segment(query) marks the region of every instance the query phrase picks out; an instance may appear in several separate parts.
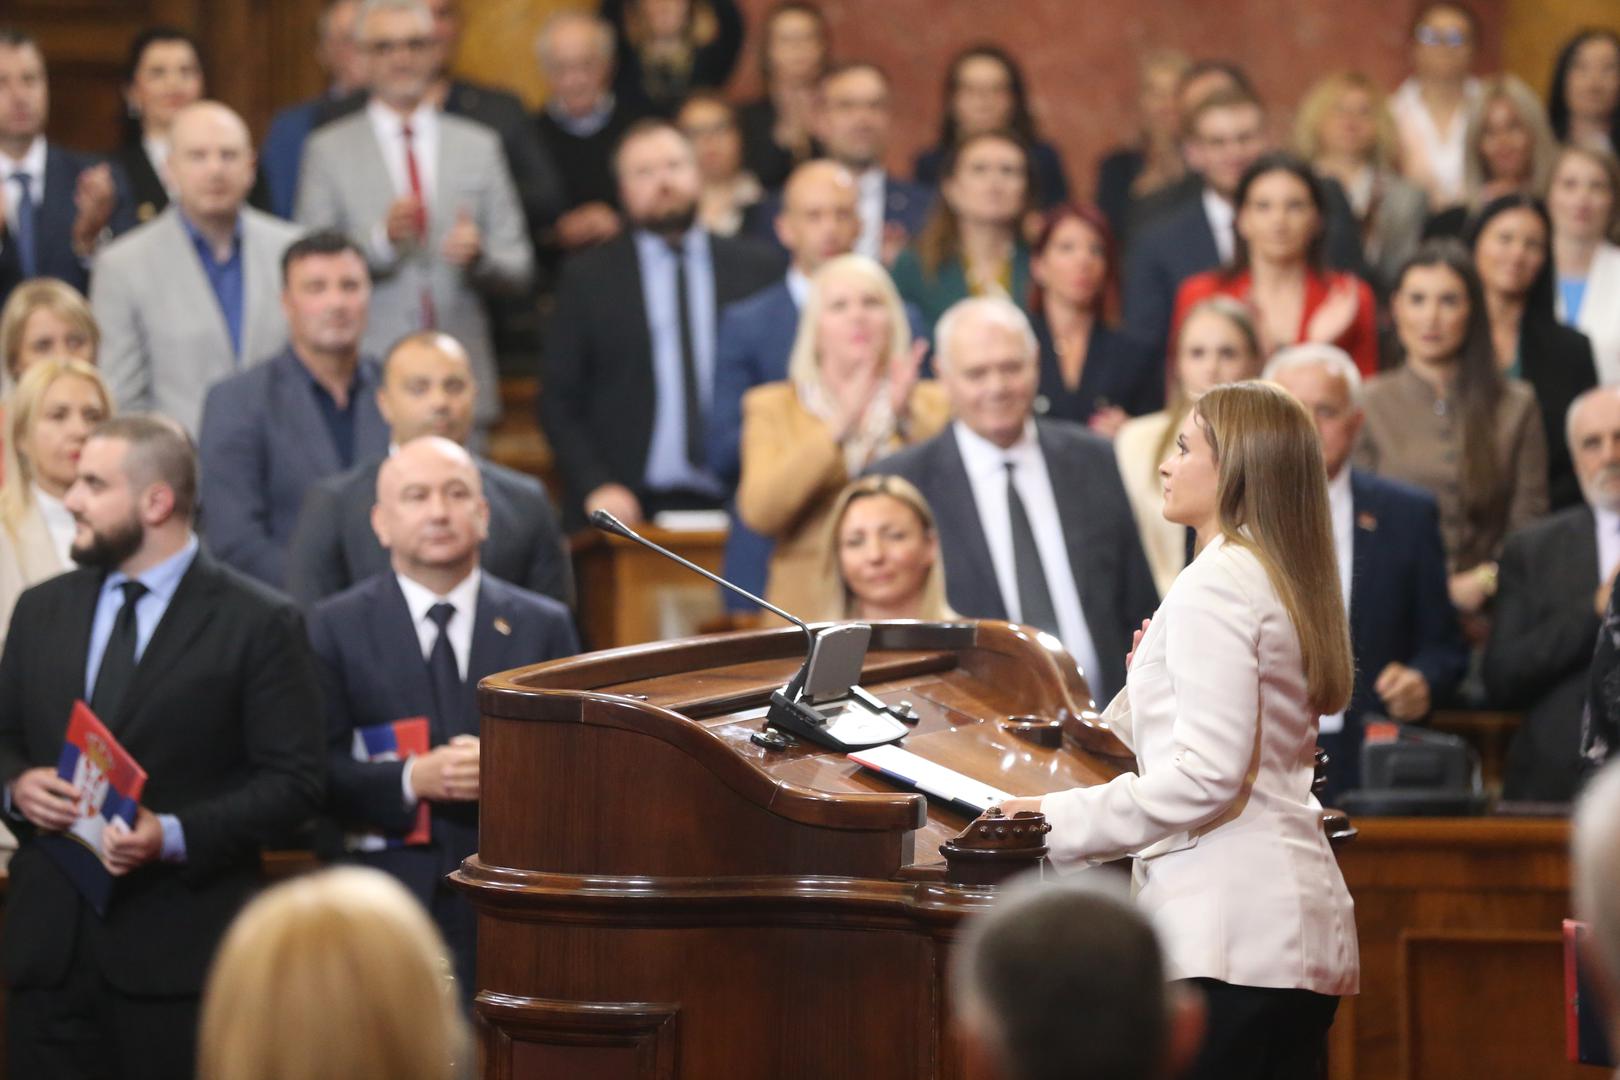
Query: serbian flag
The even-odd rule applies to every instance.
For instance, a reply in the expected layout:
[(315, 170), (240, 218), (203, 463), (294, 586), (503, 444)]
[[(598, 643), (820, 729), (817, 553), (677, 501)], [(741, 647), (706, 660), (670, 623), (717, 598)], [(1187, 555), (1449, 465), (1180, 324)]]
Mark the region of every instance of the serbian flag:
[[(402, 761), (413, 755), (426, 755), (430, 749), (429, 720), (424, 715), (387, 723), (356, 728), (351, 753), (355, 761), (371, 763)], [(345, 846), (350, 851), (375, 851), (429, 843), (431, 834), (428, 802), (419, 799), (412, 829), (403, 836), (383, 834), (379, 832), (351, 833), (345, 837)]]
[(99, 914), (105, 915), (114, 879), (103, 863), (103, 833), (116, 820), (133, 829), (147, 774), (81, 700), (74, 703), (58, 765), (58, 775), (79, 789), (78, 818), (66, 833), (41, 835), (42, 848), (57, 862)]

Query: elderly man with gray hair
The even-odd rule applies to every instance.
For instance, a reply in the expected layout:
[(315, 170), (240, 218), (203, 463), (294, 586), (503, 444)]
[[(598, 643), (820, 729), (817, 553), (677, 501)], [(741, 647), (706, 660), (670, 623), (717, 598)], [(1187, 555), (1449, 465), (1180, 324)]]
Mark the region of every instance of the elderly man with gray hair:
[(960, 301), (944, 313), (936, 328), (935, 367), (957, 420), (940, 435), (876, 463), (867, 472), (899, 475), (919, 487), (937, 516), (950, 606), (966, 616), (1020, 622), (1054, 635), (1078, 663), (1094, 695), (1104, 702), (1123, 686), (1132, 633), (1157, 608), (1158, 598), (1109, 442), (1076, 424), (1034, 417), (1033, 407), (1039, 380), (1037, 342), (1025, 312), (1005, 298), (981, 297)]
[(1499, 584), (1492, 633), (1485, 654), (1484, 677), (1491, 703), (1526, 713), (1508, 751), (1503, 797), (1538, 802), (1563, 802), (1572, 799), (1579, 784), (1582, 712), (1594, 647), (1620, 561), (1620, 388), (1600, 387), (1583, 392), (1567, 410), (1565, 432), (1584, 502), (1532, 523), (1508, 537), (1499, 561)]
[(1352, 357), (1334, 345), (1308, 344), (1282, 349), (1272, 359), (1264, 375), (1298, 398), (1314, 419), (1322, 440), (1342, 592), (1350, 618), (1356, 677), (1351, 703), (1343, 714), (1321, 717), (1318, 741), (1329, 757), (1324, 802), (1357, 785), (1364, 719), (1380, 716), (1404, 722), (1420, 721), (1453, 690), (1467, 668), (1467, 654), (1446, 588), (1445, 564), (1434, 498), (1422, 490), (1349, 467), (1349, 457), (1362, 427), (1361, 378)]

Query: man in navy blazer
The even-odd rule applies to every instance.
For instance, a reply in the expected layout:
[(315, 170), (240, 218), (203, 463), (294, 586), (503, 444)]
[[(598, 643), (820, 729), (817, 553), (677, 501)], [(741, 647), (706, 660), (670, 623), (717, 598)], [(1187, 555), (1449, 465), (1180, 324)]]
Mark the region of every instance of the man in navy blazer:
[(288, 547), (306, 494), (314, 482), (385, 453), (390, 436), (375, 399), (382, 378), (376, 360), (360, 355), (370, 293), (368, 266), (359, 248), (341, 234), (327, 230), (295, 241), (282, 257), (282, 303), (291, 339), (286, 350), (211, 387), (205, 400), (199, 444), (202, 489), (201, 522), (210, 551), (222, 561), (276, 588), (284, 587)]
[(867, 472), (900, 475), (920, 489), (935, 514), (950, 607), (968, 617), (1009, 620), (1042, 628), (1058, 637), (1078, 663), (1099, 704), (1123, 688), (1132, 633), (1159, 606), (1157, 595), (1110, 443), (1075, 423), (1035, 418), (1033, 408), (1038, 385), (1038, 345), (1024, 312), (1005, 298), (961, 300), (940, 319), (936, 358), (938, 375), (958, 419), (940, 435), (874, 463)]
[(1329, 756), (1324, 802), (1358, 785), (1364, 719), (1380, 716), (1403, 722), (1422, 721), (1434, 705), (1449, 696), (1466, 671), (1468, 655), (1449, 595), (1436, 503), (1426, 491), (1350, 468), (1347, 463), (1364, 419), (1359, 403), (1360, 377), (1352, 358), (1332, 345), (1302, 345), (1279, 352), (1265, 374), (1293, 394), (1313, 416), (1322, 439), (1342, 585), (1346, 590), (1356, 677), (1350, 705), (1341, 716), (1322, 717), (1317, 741)]
[[(890, 88), (886, 74), (872, 62), (856, 61), (834, 65), (819, 79), (811, 124), (813, 137), (822, 155), (845, 166), (856, 179), (860, 228), (852, 249), (888, 265), (922, 228), (934, 201), (930, 188), (889, 174), (883, 169), (892, 118)], [(746, 219), (752, 231), (763, 238), (786, 243), (774, 227), (782, 206), (782, 196), (774, 195), (759, 203)]]
[[(479, 569), (479, 548), (490, 523), (477, 466), (462, 446), (443, 438), (426, 435), (399, 448), (379, 472), (372, 520), (380, 542), (390, 551), (392, 568), (322, 602), (312, 613), (309, 628), (325, 695), (330, 807), (344, 833), (344, 854), (399, 877), (433, 916), (451, 948), (464, 997), (470, 999), (474, 976), (475, 916), (470, 904), (445, 878), (478, 849), (479, 745), (478, 681), (489, 674), (577, 653), (578, 645), (567, 609), (557, 602), (503, 582)], [(427, 718), (428, 751), (378, 755), (366, 752), (365, 730), (419, 717)]]
[[(380, 453), (349, 470), (318, 481), (308, 492), (288, 550), (287, 591), (306, 606), (386, 570), (390, 561), (371, 524), (370, 514), (384, 453)], [(440, 435), (465, 446), (472, 430), (477, 389), (467, 354), (456, 340), (440, 332), (422, 331), (397, 342), (384, 362), (376, 405), (388, 425), (389, 445), (398, 447), (422, 435)], [(483, 458), (475, 458), (490, 511), (490, 530), (481, 552), (481, 567), (488, 574), (567, 603), (572, 603), (572, 572), (566, 542), (545, 491), (536, 479)]]
[[(1127, 254), (1123, 298), (1125, 326), (1130, 334), (1161, 353), (1167, 348), (1178, 288), (1189, 277), (1232, 261), (1235, 212), (1233, 201), (1244, 172), (1270, 148), (1265, 133), (1265, 111), (1258, 100), (1239, 88), (1226, 88), (1207, 95), (1193, 107), (1187, 119), (1186, 153), (1197, 175), (1188, 179), (1187, 193), (1155, 220), (1142, 225)], [(1336, 183), (1322, 181), (1328, 208), (1324, 248), (1330, 266), (1367, 276), (1356, 223), (1345, 196)]]
[(0, 29), (0, 304), (4, 303), (12, 287), (26, 278), (44, 276), (60, 278), (84, 293), (88, 287), (90, 257), (106, 230), (122, 231), (135, 224), (131, 207), (119, 203), (112, 167), (98, 158), (53, 145), (44, 136), (49, 110), (48, 84), (43, 54), (34, 40), (19, 31)]

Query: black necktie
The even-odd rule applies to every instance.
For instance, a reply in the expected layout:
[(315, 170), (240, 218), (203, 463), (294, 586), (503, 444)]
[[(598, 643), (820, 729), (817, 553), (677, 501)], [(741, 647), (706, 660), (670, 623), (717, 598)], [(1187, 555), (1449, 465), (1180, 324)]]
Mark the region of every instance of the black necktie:
[(1015, 483), (1015, 463), (1008, 460), (1005, 464), (1007, 483), (1007, 498), (1012, 537), (1015, 572), (1022, 622), (1057, 636), (1059, 632), (1057, 618), (1046, 576), (1031, 523)]
[(428, 673), (436, 707), (430, 725), (430, 739), (433, 745), (440, 745), (448, 740), (453, 719), (458, 715), (461, 705), (462, 683), (454, 651), (447, 633), (447, 625), (457, 611), (452, 604), (442, 602), (434, 604), (429, 610), (428, 617), (438, 626), (438, 635), (427, 660)]
[(21, 272), (24, 278), (34, 277), (38, 271), (35, 229), (35, 204), (31, 188), (31, 174), (18, 171), (11, 176), (19, 188), (13, 232), (17, 247)]
[(670, 244), (676, 262), (676, 301), (678, 310), (681, 364), (683, 384), (683, 408), (685, 424), (685, 445), (688, 462), (700, 469), (706, 467), (706, 456), (704, 451), (703, 418), (699, 379), (696, 363), (683, 242), (675, 241)]
[(138, 580), (127, 580), (120, 585), (124, 598), (103, 652), (92, 694), (91, 709), (104, 724), (113, 726), (133, 677), (137, 662), (136, 654), (138, 634), (136, 608), (138, 601), (150, 590)]

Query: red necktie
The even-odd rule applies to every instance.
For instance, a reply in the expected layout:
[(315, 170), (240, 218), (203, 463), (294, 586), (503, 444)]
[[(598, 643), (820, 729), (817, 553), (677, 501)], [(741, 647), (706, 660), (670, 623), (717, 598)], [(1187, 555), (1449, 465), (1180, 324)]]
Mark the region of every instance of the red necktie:
[[(418, 202), (417, 227), (424, 244), (427, 238), (427, 204), (413, 147), (413, 130), (407, 121), (402, 124), (406, 170), (411, 194)], [(421, 323), (423, 330), (436, 328), (436, 315), (430, 285), (424, 284), (421, 292), (420, 305)]]

